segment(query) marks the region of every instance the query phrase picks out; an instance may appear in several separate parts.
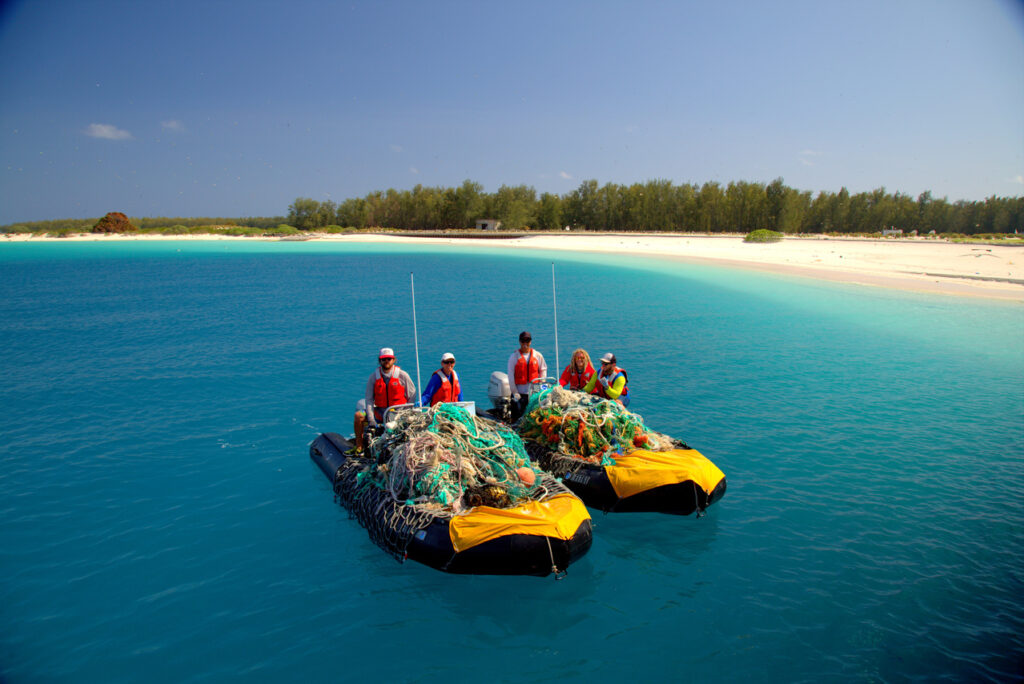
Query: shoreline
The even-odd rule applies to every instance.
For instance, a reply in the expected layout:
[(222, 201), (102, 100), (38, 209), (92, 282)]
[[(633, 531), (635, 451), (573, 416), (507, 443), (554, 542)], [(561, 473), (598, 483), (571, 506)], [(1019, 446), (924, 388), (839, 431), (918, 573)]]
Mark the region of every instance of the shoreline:
[(214, 235), (110, 235), (86, 234), (63, 238), (38, 237), (26, 234), (12, 234), (0, 239), (0, 244), (22, 242), (193, 241), (300, 241), (450, 245), (507, 249), (525, 249), (618, 254), (682, 262), (712, 264), (831, 281), (919, 292), (1024, 302), (1024, 249), (1015, 246), (967, 244), (925, 239), (881, 239), (825, 236), (789, 237), (775, 243), (744, 243), (742, 236), (686, 234), (534, 234), (498, 239), (469, 236), (435, 237), (363, 233), (334, 234), (312, 233), (299, 239)]

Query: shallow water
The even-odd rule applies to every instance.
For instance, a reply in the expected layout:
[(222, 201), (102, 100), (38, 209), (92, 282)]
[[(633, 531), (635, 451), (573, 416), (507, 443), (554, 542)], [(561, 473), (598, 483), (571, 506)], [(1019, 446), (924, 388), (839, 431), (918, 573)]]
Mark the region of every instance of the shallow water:
[[(688, 679), (783, 681), (864, 680), (1005, 680), (1021, 676), (1024, 626), (1024, 312), (1019, 305), (888, 291), (690, 264), (560, 253), (309, 243), (113, 243), (0, 245), (0, 433), (0, 572), (0, 677), (8, 681), (208, 681), (242, 676), (252, 680), (550, 681)], [(308, 460), (308, 443), (319, 431), (349, 431), (352, 409), (381, 346), (395, 347), (400, 363), (416, 378), (409, 276), (413, 272), (423, 382), (444, 350), (454, 352), (468, 398), (485, 403), (488, 373), (501, 369), (524, 328), (555, 369), (551, 263), (557, 264), (559, 360), (580, 344), (596, 355), (612, 349), (630, 374), (633, 408), (654, 428), (685, 439), (727, 472), (729, 491), (703, 518), (594, 514), (594, 546), (564, 580), (451, 576), (390, 558), (332, 500), (329, 484)]]

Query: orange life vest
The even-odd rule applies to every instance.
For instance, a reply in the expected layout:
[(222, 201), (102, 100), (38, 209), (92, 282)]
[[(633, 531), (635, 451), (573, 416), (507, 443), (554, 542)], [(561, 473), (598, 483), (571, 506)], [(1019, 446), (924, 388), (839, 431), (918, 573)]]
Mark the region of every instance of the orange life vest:
[(430, 399), (430, 407), (441, 402), (450, 402), (457, 401), (461, 390), (457, 374), (453, 368), (451, 380), (440, 369), (434, 373), (440, 377), (441, 384)]
[(374, 404), (376, 409), (383, 410), (391, 406), (404, 404), (409, 402), (403, 385), (400, 379), (400, 370), (397, 365), (392, 368), (393, 376), (386, 381), (379, 367), (375, 372), (376, 378), (374, 385)]
[[(592, 393), (603, 398), (609, 398), (605, 391), (608, 387), (616, 381), (619, 375), (622, 375), (628, 384), (628, 375), (625, 370), (616, 366), (615, 370), (610, 376), (598, 375), (598, 380), (595, 384), (594, 389)], [(624, 384), (622, 391), (619, 398), (624, 400), (628, 395), (628, 385)]]
[(535, 357), (532, 348), (528, 357), (524, 357), (521, 351), (515, 366), (514, 373), (514, 383), (517, 385), (526, 385), (539, 376), (539, 364)]
[(582, 391), (593, 375), (595, 371), (589, 363), (582, 373), (575, 372), (575, 364), (571, 363), (566, 368), (560, 380), (567, 382), (568, 389), (578, 391)]

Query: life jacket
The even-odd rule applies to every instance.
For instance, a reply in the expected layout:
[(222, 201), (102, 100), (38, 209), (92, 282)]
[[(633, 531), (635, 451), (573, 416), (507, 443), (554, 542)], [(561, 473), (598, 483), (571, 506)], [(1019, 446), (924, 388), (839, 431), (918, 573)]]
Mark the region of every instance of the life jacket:
[(562, 378), (567, 380), (569, 390), (582, 391), (593, 375), (595, 371), (589, 363), (582, 373), (577, 373), (574, 369), (574, 364), (570, 362), (569, 366), (567, 366), (563, 374)]
[(624, 402), (628, 395), (628, 374), (624, 369), (617, 367), (610, 376), (598, 375), (598, 380), (595, 384), (593, 394), (605, 398), (609, 398), (605, 391), (608, 387), (614, 383), (620, 375), (624, 377), (627, 384), (624, 384), (623, 389), (619, 397)]
[(527, 358), (521, 352), (515, 366), (514, 373), (514, 383), (517, 385), (526, 385), (539, 376), (539, 364), (535, 357), (532, 348)]
[(374, 395), (374, 408), (382, 411), (388, 407), (408, 403), (409, 399), (406, 395), (404, 387), (400, 379), (400, 370), (397, 365), (392, 368), (392, 377), (385, 379), (379, 367), (375, 372)]
[(440, 376), (441, 384), (431, 397), (430, 406), (434, 405), (441, 402), (452, 402), (457, 401), (461, 390), (457, 373), (453, 368), (451, 380), (441, 370), (435, 371), (435, 375)]

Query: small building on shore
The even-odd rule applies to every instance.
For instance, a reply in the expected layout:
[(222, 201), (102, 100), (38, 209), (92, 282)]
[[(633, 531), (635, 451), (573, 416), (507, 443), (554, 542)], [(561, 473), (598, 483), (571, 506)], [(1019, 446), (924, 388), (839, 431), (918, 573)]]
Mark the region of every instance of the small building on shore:
[(882, 232), (883, 237), (888, 236), (900, 236), (904, 233), (902, 229), (888, 228), (890, 229), (883, 229)]
[(476, 219), (476, 226), (478, 230), (498, 230), (502, 223), (496, 219)]

